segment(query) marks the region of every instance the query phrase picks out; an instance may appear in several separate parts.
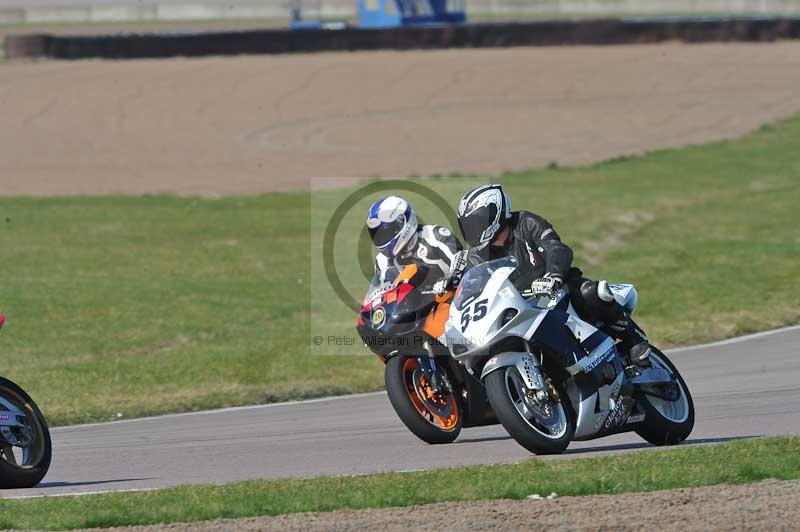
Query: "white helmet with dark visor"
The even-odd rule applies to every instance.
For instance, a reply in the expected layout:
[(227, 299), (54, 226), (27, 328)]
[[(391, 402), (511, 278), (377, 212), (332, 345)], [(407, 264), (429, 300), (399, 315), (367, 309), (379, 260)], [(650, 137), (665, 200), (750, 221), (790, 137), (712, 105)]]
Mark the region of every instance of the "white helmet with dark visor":
[(494, 240), (498, 233), (505, 227), (507, 219), (511, 217), (511, 202), (499, 183), (478, 187), (465, 194), (459, 204), (458, 213), (459, 226), (464, 239), (470, 247), (481, 249)]

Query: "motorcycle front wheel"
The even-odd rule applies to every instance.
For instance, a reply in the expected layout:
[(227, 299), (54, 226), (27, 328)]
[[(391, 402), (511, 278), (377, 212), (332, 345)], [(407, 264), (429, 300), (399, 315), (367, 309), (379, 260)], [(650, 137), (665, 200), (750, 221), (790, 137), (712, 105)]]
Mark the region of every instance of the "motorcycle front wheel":
[(44, 417), (38, 407), (26, 392), (10, 380), (0, 377), (0, 410), (7, 415), (14, 415), (17, 419), (18, 425), (0, 425), (0, 489), (30, 488), (36, 486), (46, 475), (50, 465), (52, 456), (52, 446), (49, 430)]
[(684, 441), (693, 430), (695, 413), (692, 398), (687, 386), (677, 369), (667, 357), (657, 349), (653, 348), (653, 352), (650, 356), (651, 363), (654, 367), (667, 370), (675, 379), (672, 383), (665, 385), (653, 385), (649, 388), (642, 387), (644, 392), (640, 400), (645, 412), (645, 418), (636, 429), (636, 433), (647, 441), (655, 445), (673, 445)]
[(567, 448), (574, 434), (574, 424), (569, 406), (566, 403), (567, 399), (551, 386), (545, 399), (537, 399), (526, 386), (523, 379), (516, 366), (506, 366), (498, 369), (486, 376), (485, 383), (487, 395), (499, 421), (516, 442), (535, 454), (560, 454)]
[(430, 444), (441, 444), (450, 443), (458, 437), (463, 423), (463, 412), (454, 393), (436, 391), (420, 367), (417, 357), (399, 355), (388, 359), (385, 370), (385, 383), (388, 396), (395, 411), (407, 428), (420, 439)]

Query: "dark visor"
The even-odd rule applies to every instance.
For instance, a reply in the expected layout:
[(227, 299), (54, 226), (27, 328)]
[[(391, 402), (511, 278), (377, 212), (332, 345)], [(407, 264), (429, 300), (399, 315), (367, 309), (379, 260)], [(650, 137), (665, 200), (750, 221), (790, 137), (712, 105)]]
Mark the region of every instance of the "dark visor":
[(463, 236), (466, 242), (471, 246), (477, 246), (481, 244), (480, 240), (482, 235), (495, 221), (497, 214), (497, 206), (492, 204), (480, 208), (466, 216), (459, 219), (459, 225)]
[(393, 222), (383, 223), (376, 228), (369, 228), (369, 233), (374, 245), (379, 248), (384, 246), (391, 242), (400, 232), (403, 228), (405, 224), (405, 215), (400, 215), (397, 220)]

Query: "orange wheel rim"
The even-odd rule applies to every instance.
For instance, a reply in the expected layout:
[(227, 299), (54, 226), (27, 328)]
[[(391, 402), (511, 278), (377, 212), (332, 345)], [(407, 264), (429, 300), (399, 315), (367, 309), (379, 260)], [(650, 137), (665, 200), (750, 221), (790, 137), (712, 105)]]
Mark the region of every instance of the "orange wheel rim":
[[(403, 375), (409, 397), (415, 409), (428, 422), (444, 431), (452, 431), (458, 426), (460, 411), (454, 393), (435, 393), (427, 379), (421, 371), (417, 358), (406, 358), (403, 367)], [(441, 413), (449, 410), (446, 416)], [(434, 408), (427, 406), (434, 404)]]

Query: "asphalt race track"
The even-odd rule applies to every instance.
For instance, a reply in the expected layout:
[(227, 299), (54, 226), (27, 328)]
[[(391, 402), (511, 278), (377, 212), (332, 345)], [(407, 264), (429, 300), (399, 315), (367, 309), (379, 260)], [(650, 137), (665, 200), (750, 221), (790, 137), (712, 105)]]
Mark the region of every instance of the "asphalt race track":
[[(150, 489), (194, 483), (219, 483), (258, 478), (307, 477), (326, 475), (354, 475), (385, 471), (403, 471), (468, 465), (516, 462), (532, 456), (508, 437), (501, 426), (465, 429), (454, 444), (433, 447), (420, 442), (400, 423), (383, 392), (287, 404), (259, 406), (54, 429), (54, 463), (43, 483), (35, 489), (3, 491), (3, 497), (23, 497)], [(693, 392), (697, 414), (695, 429), (688, 444), (702, 444), (769, 435), (800, 434), (800, 325), (726, 341), (668, 352)], [(583, 456), (651, 447), (632, 433), (588, 442), (574, 442), (563, 456)]]

